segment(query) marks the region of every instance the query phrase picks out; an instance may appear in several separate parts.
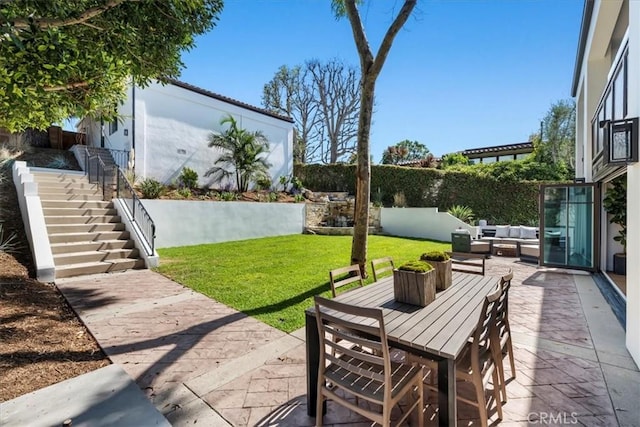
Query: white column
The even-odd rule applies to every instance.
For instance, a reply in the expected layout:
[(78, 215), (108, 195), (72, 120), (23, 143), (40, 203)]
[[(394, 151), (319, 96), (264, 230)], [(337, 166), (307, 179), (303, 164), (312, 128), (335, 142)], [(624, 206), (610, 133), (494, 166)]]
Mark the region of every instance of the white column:
[[(626, 343), (628, 350), (638, 366), (640, 366), (640, 163), (629, 165), (627, 172), (627, 286)], [(629, 117), (640, 117), (640, 1), (629, 1), (629, 44), (628, 67), (628, 107)]]

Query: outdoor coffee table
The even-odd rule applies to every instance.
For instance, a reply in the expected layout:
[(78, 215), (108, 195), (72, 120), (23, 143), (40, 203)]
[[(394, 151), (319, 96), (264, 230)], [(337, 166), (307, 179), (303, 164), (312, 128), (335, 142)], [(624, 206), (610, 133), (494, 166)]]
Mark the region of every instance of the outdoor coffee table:
[(517, 257), (517, 244), (493, 244), (493, 255), (509, 257)]

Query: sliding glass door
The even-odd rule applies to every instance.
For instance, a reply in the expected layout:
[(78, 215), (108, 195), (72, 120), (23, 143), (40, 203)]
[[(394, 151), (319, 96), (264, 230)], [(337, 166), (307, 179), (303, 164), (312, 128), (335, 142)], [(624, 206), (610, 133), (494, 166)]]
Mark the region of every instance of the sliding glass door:
[(541, 186), (541, 204), (540, 247), (541, 265), (596, 271), (597, 249), (596, 217), (599, 213), (597, 189), (593, 184), (569, 184)]

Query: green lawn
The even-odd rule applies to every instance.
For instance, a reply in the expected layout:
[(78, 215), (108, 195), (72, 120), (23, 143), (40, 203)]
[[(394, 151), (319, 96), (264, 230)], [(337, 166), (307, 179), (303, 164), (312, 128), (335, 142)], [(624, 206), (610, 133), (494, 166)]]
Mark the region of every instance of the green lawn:
[[(227, 305), (256, 318), (285, 332), (296, 330), (304, 325), (304, 310), (313, 304), (313, 296), (320, 294), (330, 297), (329, 270), (349, 265), (352, 236), (292, 235), (223, 243), (162, 249), (158, 250), (161, 261), (158, 271), (172, 279)], [(417, 259), (424, 252), (437, 249), (450, 250), (451, 244), (424, 240), (381, 236), (368, 236), (368, 260), (391, 255), (397, 265), (405, 261)], [(366, 283), (373, 281), (371, 276)]]

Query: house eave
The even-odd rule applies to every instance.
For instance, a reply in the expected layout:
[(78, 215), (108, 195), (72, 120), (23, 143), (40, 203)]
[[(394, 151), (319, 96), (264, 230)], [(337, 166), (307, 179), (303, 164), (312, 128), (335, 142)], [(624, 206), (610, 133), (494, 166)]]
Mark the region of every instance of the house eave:
[(580, 76), (584, 58), (591, 20), (594, 8), (595, 0), (585, 0), (585, 4), (583, 10), (583, 14), (576, 58), (571, 92), (571, 96), (575, 97), (577, 93)]

